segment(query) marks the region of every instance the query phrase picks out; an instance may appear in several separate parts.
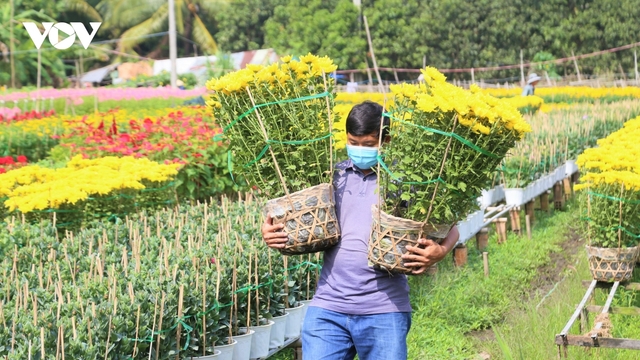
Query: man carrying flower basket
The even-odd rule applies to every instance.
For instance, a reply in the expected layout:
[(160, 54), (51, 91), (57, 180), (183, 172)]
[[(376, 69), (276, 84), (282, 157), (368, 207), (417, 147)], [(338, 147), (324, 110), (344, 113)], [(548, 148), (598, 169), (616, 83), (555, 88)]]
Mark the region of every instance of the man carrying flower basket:
[[(303, 358), (311, 360), (352, 359), (357, 355), (362, 359), (398, 360), (407, 358), (406, 338), (411, 325), (411, 308), (409, 300), (409, 288), (406, 276), (401, 274), (390, 276), (389, 272), (370, 266), (368, 262), (368, 249), (372, 226), (372, 205), (378, 204), (379, 197), (376, 191), (378, 176), (373, 167), (377, 165), (378, 147), (389, 142), (388, 127), (389, 119), (385, 117), (385, 125), (380, 135), (380, 122), (383, 117), (383, 108), (376, 103), (365, 102), (354, 107), (348, 115), (346, 123), (348, 159), (336, 165), (333, 179), (336, 211), (341, 231), (341, 239), (337, 245), (325, 251), (324, 262), (316, 293), (306, 315), (302, 334)], [(459, 235), (455, 225), (440, 244), (423, 238), (418, 241), (419, 246), (406, 246), (408, 252), (402, 256), (405, 266), (412, 269), (411, 273), (416, 275), (424, 273), (427, 268), (442, 260), (456, 244)], [(273, 225), (272, 217), (268, 216), (262, 227), (263, 238), (271, 248), (282, 249), (289, 240), (282, 224)]]

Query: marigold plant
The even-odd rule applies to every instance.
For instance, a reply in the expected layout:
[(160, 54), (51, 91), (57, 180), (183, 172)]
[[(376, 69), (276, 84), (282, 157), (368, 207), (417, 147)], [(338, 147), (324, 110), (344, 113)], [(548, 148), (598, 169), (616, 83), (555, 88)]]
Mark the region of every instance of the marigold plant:
[(45, 168), (37, 165), (29, 165), (0, 175), (0, 198), (6, 198), (3, 203), (9, 211), (18, 210), (23, 213), (27, 213), (38, 210), (57, 209), (64, 205), (73, 205), (90, 197), (108, 195), (120, 190), (140, 190), (145, 189), (145, 182), (160, 184), (172, 179), (176, 175), (180, 164), (159, 164), (146, 159), (107, 157), (95, 159), (84, 159), (80, 156), (75, 156), (64, 168), (56, 169)]
[(298, 191), (313, 185), (331, 182), (331, 139), (330, 118), (333, 106), (333, 81), (325, 75), (337, 69), (330, 58), (310, 55), (301, 56), (299, 61), (286, 57), (282, 58), (282, 62), (266, 66), (250, 65), (246, 68), (209, 81), (206, 85), (213, 94), (207, 103), (212, 108), (216, 118), (224, 128), (224, 138), (230, 142), (229, 162), (236, 177), (242, 174), (250, 185), (257, 186), (270, 197), (281, 197), (286, 193), (278, 174), (281, 173), (290, 192)]
[(426, 82), (418, 85), (392, 85), (391, 89), (395, 97), (394, 104), (389, 113), (391, 120), (391, 142), (381, 148), (384, 171), (380, 181), (385, 198), (384, 211), (390, 214), (421, 222), (427, 219), (433, 224), (451, 224), (467, 214), (475, 204), (475, 200), (508, 150), (531, 129), (518, 110), (506, 102), (483, 93), (476, 85), (468, 91), (447, 83), (445, 76), (433, 68), (427, 67), (422, 71)]
[(603, 247), (628, 247), (637, 246), (640, 235), (640, 160), (640, 145), (637, 140), (640, 136), (640, 116), (626, 122), (623, 128), (598, 141), (598, 147), (585, 150), (577, 159), (577, 163), (586, 173), (581, 176), (581, 182), (574, 189), (586, 191), (583, 197), (583, 204), (586, 214), (585, 219), (588, 225), (588, 234), (591, 245)]

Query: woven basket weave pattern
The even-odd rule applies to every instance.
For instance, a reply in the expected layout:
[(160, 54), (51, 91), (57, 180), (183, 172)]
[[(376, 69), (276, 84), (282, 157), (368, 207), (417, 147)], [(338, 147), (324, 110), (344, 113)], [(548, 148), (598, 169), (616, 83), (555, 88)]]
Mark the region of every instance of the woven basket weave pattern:
[[(377, 205), (372, 205), (372, 211), (373, 221), (371, 234), (369, 242), (368, 260), (372, 264), (374, 268), (387, 270), (391, 273), (401, 273), (408, 274), (415, 269), (406, 267), (404, 261), (401, 256), (407, 252), (406, 245), (418, 246), (418, 241), (420, 234), (422, 223), (410, 220), (392, 216), (384, 212), (379, 212)], [(438, 242), (442, 241), (447, 235), (453, 225), (431, 225), (427, 224), (422, 230), (422, 237), (432, 239)]]
[(280, 198), (269, 200), (266, 205), (265, 210), (272, 215), (274, 224), (285, 224), (284, 230), (288, 235), (288, 241), (281, 251), (284, 255), (295, 255), (311, 253), (326, 250), (338, 242), (340, 235), (340, 231), (334, 205), (333, 188), (331, 184), (320, 184)]
[(630, 279), (638, 256), (639, 247), (625, 248), (601, 248), (586, 246), (590, 270), (594, 279), (600, 281), (606, 282), (625, 281)]

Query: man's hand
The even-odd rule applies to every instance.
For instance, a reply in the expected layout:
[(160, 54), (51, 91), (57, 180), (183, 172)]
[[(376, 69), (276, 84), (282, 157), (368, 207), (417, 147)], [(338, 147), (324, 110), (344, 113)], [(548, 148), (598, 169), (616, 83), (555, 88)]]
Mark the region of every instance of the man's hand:
[(405, 267), (414, 268), (412, 274), (417, 275), (422, 274), (426, 269), (440, 261), (447, 255), (447, 249), (443, 246), (431, 240), (423, 239), (419, 239), (418, 242), (423, 248), (416, 246), (406, 246), (408, 252), (402, 256)]
[(284, 248), (288, 240), (287, 233), (282, 231), (284, 224), (273, 224), (273, 218), (268, 214), (261, 228), (262, 235), (264, 240), (269, 247), (276, 249), (280, 249)]
[(408, 252), (402, 256), (405, 262), (405, 267), (414, 268), (411, 274), (418, 275), (424, 273), (426, 269), (440, 261), (453, 249), (459, 238), (459, 233), (456, 226), (453, 226), (443, 241), (439, 244), (431, 240), (423, 239), (419, 239), (417, 243), (421, 246), (406, 246)]

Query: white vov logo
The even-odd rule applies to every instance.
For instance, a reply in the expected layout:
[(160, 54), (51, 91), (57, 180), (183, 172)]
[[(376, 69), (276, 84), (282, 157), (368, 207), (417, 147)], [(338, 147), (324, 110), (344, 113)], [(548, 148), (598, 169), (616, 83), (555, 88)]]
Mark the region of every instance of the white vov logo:
[[(47, 36), (49, 37), (49, 41), (54, 48), (62, 50), (70, 48), (74, 43), (77, 36), (85, 49), (87, 49), (98, 30), (102, 22), (89, 22), (93, 31), (90, 35), (83, 24), (79, 22), (64, 23), (64, 22), (55, 23), (51, 22), (43, 22), (44, 32), (41, 33), (36, 23), (30, 22), (22, 22), (37, 49), (39, 49)], [(59, 31), (67, 35), (66, 39), (60, 40)]]

